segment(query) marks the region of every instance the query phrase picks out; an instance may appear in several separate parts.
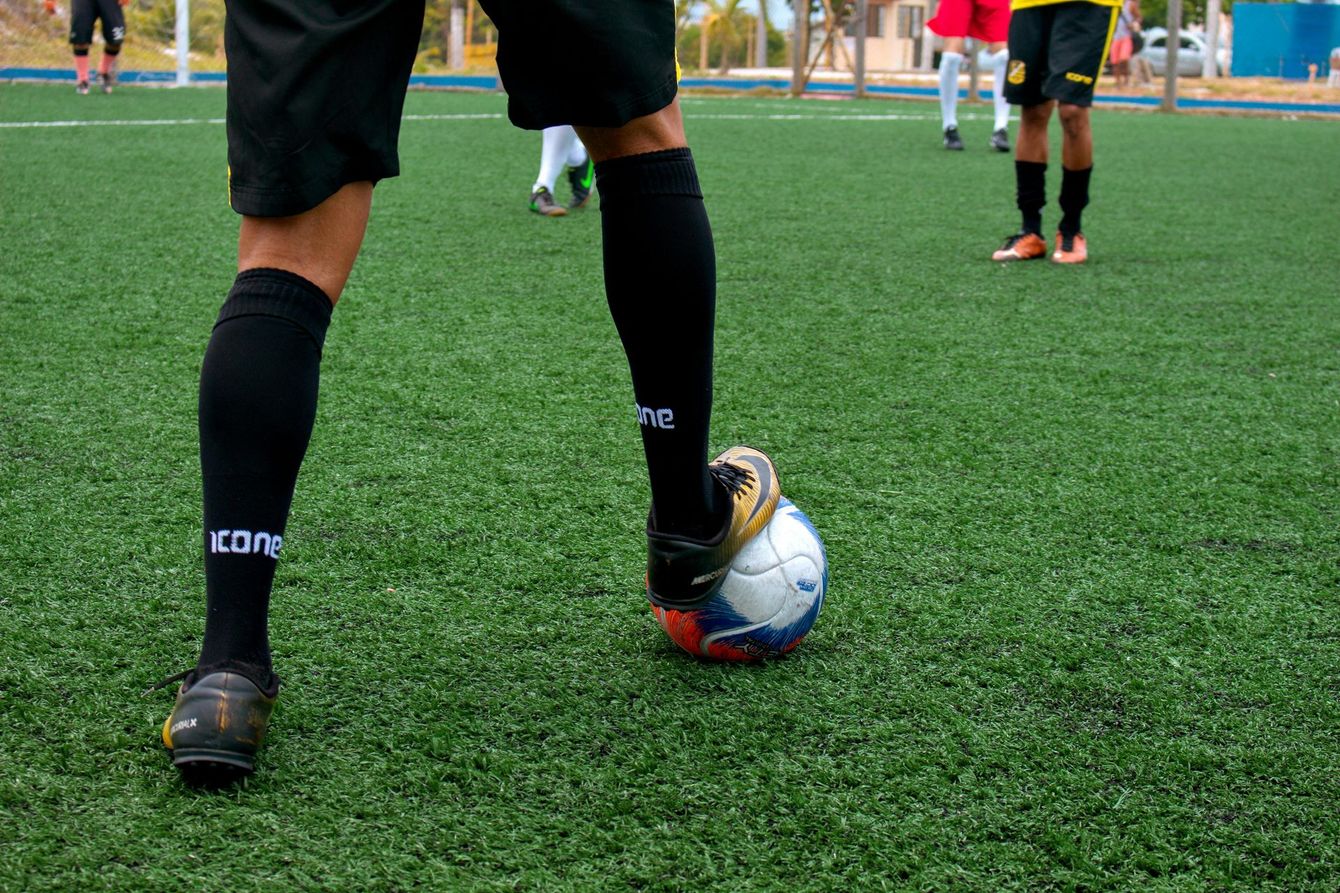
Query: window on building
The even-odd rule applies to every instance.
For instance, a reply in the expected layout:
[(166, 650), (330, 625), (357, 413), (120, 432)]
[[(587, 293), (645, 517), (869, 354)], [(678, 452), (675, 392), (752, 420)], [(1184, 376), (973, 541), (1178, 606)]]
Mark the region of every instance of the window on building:
[[(885, 34), (888, 6), (881, 4), (872, 4), (868, 7), (867, 28), (867, 38), (883, 38)], [(844, 30), (845, 35), (849, 37), (856, 37), (856, 24), (854, 20), (849, 20), (846, 24)]]
[(922, 37), (924, 25), (924, 15), (925, 7), (918, 5), (899, 5), (897, 9), (897, 37), (908, 39), (918, 39)]

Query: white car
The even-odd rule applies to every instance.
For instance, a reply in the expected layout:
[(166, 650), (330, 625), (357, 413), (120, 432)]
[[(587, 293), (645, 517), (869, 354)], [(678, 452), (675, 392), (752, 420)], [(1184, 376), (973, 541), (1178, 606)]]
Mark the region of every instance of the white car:
[[(1202, 76), (1208, 47), (1204, 34), (1185, 30), (1181, 30), (1177, 62), (1177, 72), (1179, 76)], [(1149, 28), (1144, 33), (1145, 44), (1138, 56), (1148, 61), (1155, 76), (1164, 76), (1167, 68), (1167, 46), (1168, 32), (1163, 28)], [(1221, 74), (1226, 73), (1228, 57), (1227, 49), (1221, 46), (1216, 53), (1216, 71)]]

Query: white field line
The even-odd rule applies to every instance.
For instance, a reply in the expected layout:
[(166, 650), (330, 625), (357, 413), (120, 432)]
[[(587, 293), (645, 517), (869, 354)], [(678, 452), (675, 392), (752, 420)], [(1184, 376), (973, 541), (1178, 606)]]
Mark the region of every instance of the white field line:
[[(936, 120), (938, 116), (931, 114), (861, 114), (785, 113), (761, 114), (700, 114), (692, 113), (687, 116), (690, 120), (711, 120), (734, 121), (740, 120), (793, 121), (844, 121), (863, 122)], [(184, 119), (132, 119), (0, 122), (0, 129), (60, 128), (126, 126), (220, 125), (226, 123), (224, 118), (188, 118)], [(502, 120), (505, 116), (500, 113), (477, 113), (473, 114), (421, 114), (405, 115), (402, 120), (415, 121)], [(989, 115), (963, 115), (966, 120), (987, 119)]]

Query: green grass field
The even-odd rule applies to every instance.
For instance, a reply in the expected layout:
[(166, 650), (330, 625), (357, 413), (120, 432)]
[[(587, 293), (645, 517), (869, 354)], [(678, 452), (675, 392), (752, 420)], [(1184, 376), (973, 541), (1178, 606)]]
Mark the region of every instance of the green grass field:
[[(140, 692), (193, 661), (203, 625), (195, 403), (202, 348), (231, 278), (237, 221), (226, 205), (222, 90), (125, 90), (79, 98), (67, 87), (1, 86), (0, 99), (0, 289), (0, 891), (41, 890), (1336, 890), (1340, 885), (1340, 217), (1339, 122), (1094, 113), (1098, 147), (1088, 267), (997, 266), (984, 259), (1016, 225), (1010, 158), (988, 153), (983, 113), (963, 121), (969, 152), (942, 152), (933, 104), (694, 97), (684, 105), (717, 238), (720, 280), (714, 448), (748, 441), (776, 457), (785, 490), (814, 520), (828, 543), (832, 587), (819, 625), (791, 659), (755, 667), (705, 665), (677, 652), (655, 625), (641, 592), (646, 485), (624, 361), (603, 301), (597, 211), (547, 221), (524, 210), (540, 140), (507, 125), (500, 96), (411, 93), (402, 137), (403, 177), (379, 186), (369, 236), (326, 343), (319, 416), (279, 569), (271, 632), (284, 691), (258, 775), (223, 794), (185, 789), (157, 739), (172, 691)], [(10, 126), (59, 120), (108, 126)]]

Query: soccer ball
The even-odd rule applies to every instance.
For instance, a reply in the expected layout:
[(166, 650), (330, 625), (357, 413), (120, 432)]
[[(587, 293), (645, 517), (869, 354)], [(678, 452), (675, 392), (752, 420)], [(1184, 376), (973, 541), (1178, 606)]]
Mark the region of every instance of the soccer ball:
[(651, 605), (657, 620), (676, 644), (695, 656), (721, 661), (754, 661), (783, 655), (795, 648), (812, 627), (820, 611), (827, 586), (827, 563), (823, 542), (807, 516), (788, 499), (782, 497), (769, 524), (744, 546), (733, 562), (719, 591), (702, 607), (683, 612)]

